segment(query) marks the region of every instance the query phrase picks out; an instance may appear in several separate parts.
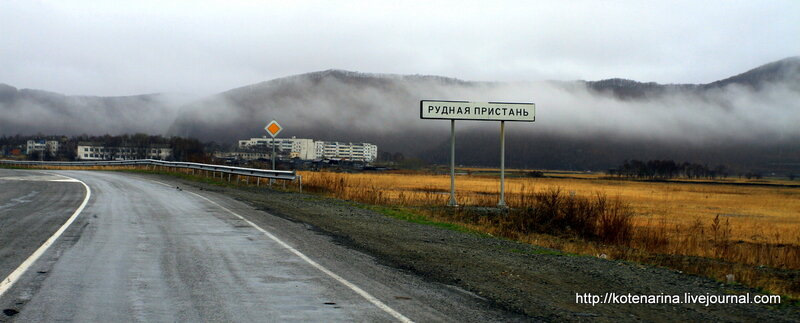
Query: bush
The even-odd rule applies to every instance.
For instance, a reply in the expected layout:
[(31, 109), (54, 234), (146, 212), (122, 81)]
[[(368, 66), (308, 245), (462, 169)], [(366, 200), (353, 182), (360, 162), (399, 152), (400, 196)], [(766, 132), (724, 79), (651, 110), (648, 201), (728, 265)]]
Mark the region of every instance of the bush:
[(504, 221), (507, 228), (525, 234), (530, 233), (571, 234), (579, 237), (601, 241), (605, 243), (626, 244), (629, 240), (633, 231), (633, 226), (631, 221), (633, 214), (630, 208), (624, 203), (617, 199), (609, 201), (605, 195), (599, 193), (590, 198), (565, 194), (561, 189), (556, 188), (544, 192), (532, 193), (525, 197), (519, 196), (520, 201), (525, 201), (527, 205), (516, 205), (509, 212)]
[(531, 171), (526, 174), (527, 177), (536, 178), (540, 178), (544, 177), (544, 173), (540, 171)]

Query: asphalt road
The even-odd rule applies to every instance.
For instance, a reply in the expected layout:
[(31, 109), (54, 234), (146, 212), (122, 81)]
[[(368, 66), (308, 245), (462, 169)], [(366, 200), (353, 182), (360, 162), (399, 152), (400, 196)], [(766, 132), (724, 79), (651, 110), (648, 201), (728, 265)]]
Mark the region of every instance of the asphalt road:
[(219, 194), (177, 188), (174, 183), (158, 182), (144, 176), (116, 172), (0, 170), (0, 280), (16, 269), (74, 213), (85, 197), (84, 185), (52, 174), (62, 175), (82, 181), (92, 190), (86, 206), (63, 233), (0, 298), (0, 321), (226, 321), (439, 321), (507, 321), (521, 318), (497, 309), (479, 297), (454, 287), (426, 281), (407, 273), (380, 265), (371, 257), (339, 245), (302, 224), (275, 217)]
[(84, 197), (84, 188), (79, 182), (65, 182), (66, 178), (39, 172), (19, 171), (12, 171), (0, 169), (0, 279), (5, 278), (51, 236), (70, 216), (80, 204)]

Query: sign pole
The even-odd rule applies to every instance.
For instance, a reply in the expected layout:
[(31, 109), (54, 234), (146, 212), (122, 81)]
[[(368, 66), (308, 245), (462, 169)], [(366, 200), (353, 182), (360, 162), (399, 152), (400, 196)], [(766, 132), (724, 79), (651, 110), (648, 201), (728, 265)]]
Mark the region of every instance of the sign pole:
[[(275, 170), (276, 161), (275, 160), (275, 138), (273, 135), (272, 140), (272, 152), (271, 156), (272, 170)], [(272, 177), (270, 180), (270, 185), (271, 187), (274, 182), (274, 180)]]
[(276, 152), (275, 145), (275, 139), (273, 136), (272, 141), (272, 154), (271, 158), (272, 164), (272, 170), (275, 170), (276, 163), (275, 160), (275, 150)]
[(505, 165), (504, 161), (505, 153), (505, 134), (504, 125), (505, 121), (501, 121), (500, 124), (500, 171), (500, 198), (498, 206), (503, 208), (507, 207), (504, 197), (505, 193), (504, 185), (505, 171)]
[(453, 207), (457, 206), (455, 195), (455, 135), (455, 120), (451, 120), (451, 152), (450, 173), (451, 177), (450, 198), (448, 205)]

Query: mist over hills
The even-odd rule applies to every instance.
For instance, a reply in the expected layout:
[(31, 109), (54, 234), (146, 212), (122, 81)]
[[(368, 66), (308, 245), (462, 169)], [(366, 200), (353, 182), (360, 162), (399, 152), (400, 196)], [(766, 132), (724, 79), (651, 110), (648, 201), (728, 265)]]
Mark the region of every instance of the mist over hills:
[[(616, 165), (626, 159), (675, 159), (734, 165), (741, 168), (776, 169), (800, 161), (797, 144), (800, 134), (800, 58), (795, 57), (768, 64), (730, 78), (707, 84), (659, 84), (617, 79), (599, 81), (503, 83), (499, 82), (472, 82), (436, 76), (368, 74), (336, 70), (330, 70), (287, 77), (231, 90), (183, 107), (170, 130), (170, 134), (199, 137), (206, 140), (231, 140), (263, 135), (262, 126), (270, 119), (277, 119), (286, 127), (282, 135), (345, 141), (366, 141), (376, 143), (382, 151), (398, 152), (436, 162), (447, 162), (449, 130), (447, 121), (419, 120), (419, 99), (537, 102), (537, 123), (509, 123), (507, 127), (508, 163), (514, 166), (583, 169), (602, 169)], [(459, 163), (477, 165), (496, 165), (499, 159), (497, 122), (458, 121), (457, 126), (457, 154)]]
[[(281, 135), (343, 141), (365, 141), (377, 144), (380, 151), (399, 152), (434, 162), (446, 162), (448, 157), (449, 121), (419, 120), (419, 99), (533, 102), (537, 103), (537, 121), (533, 123), (507, 123), (507, 162), (509, 166), (541, 167), (564, 169), (603, 169), (617, 165), (626, 159), (671, 159), (732, 166), (736, 168), (778, 171), (800, 169), (800, 57), (793, 57), (764, 65), (733, 77), (706, 84), (660, 84), (618, 79), (596, 81), (474, 82), (438, 76), (370, 74), (336, 70), (321, 71), (281, 78), (238, 88), (177, 107), (159, 95), (105, 98), (99, 97), (71, 97), (40, 91), (0, 87), (0, 134), (41, 132), (51, 134), (145, 132), (194, 137), (207, 141), (231, 143), (238, 139), (264, 135), (263, 126), (271, 119), (277, 119), (285, 128)], [(457, 159), (460, 164), (495, 165), (499, 162), (498, 122), (458, 121), (457, 126)]]
[(778, 83), (789, 87), (795, 91), (800, 91), (800, 56), (785, 59), (763, 65), (732, 77), (706, 84), (660, 84), (653, 82), (644, 83), (631, 80), (617, 78), (598, 81), (583, 82), (587, 87), (596, 92), (609, 93), (620, 99), (649, 99), (671, 94), (691, 94), (702, 96), (710, 91), (717, 90), (730, 85), (747, 87), (752, 90), (761, 90), (768, 86)]
[(140, 133), (163, 133), (176, 117), (175, 100), (173, 96), (161, 94), (150, 94), (130, 96), (110, 97), (88, 96), (69, 96), (40, 90), (20, 89), (0, 83), (0, 135), (10, 135), (19, 134), (30, 135), (40, 133), (48, 135), (109, 134)]

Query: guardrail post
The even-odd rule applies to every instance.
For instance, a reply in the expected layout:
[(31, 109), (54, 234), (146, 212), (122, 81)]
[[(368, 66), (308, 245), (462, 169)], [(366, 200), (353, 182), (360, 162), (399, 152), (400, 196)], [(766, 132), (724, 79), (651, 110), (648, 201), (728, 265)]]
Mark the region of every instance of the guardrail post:
[(228, 181), (230, 184), (231, 180), (231, 175), (232, 174), (228, 173)]

